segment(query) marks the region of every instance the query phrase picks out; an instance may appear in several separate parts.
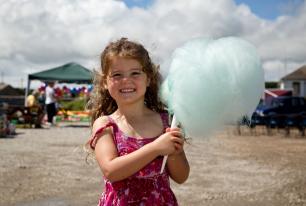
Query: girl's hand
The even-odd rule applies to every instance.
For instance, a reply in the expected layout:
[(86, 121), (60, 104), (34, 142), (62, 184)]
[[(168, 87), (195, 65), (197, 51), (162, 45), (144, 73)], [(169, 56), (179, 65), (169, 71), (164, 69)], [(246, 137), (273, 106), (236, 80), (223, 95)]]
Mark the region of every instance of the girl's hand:
[(175, 155), (179, 154), (183, 152), (184, 142), (185, 142), (183, 136), (182, 132), (180, 128), (168, 128), (167, 127), (166, 132), (175, 131), (179, 131), (181, 133), (180, 138), (184, 141), (180, 141), (180, 143), (175, 142), (174, 144), (175, 146), (175, 152), (170, 155)]
[(169, 155), (182, 151), (184, 141), (182, 138), (182, 134), (178, 128), (173, 129), (167, 128), (166, 133), (163, 134), (153, 142), (152, 142), (159, 155), (164, 155), (162, 156)]

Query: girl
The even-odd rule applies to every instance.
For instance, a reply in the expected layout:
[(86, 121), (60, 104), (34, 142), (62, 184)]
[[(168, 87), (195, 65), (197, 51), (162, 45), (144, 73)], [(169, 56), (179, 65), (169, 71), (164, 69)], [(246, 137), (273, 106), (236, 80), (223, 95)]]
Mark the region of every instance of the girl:
[[(96, 75), (95, 87), (88, 105), (92, 113), (92, 137), (87, 143), (94, 152), (98, 163), (104, 176), (105, 188), (98, 205), (177, 205), (177, 201), (170, 187), (169, 176), (177, 183), (185, 182), (189, 174), (189, 165), (183, 150), (184, 141), (180, 129), (168, 129), (167, 115), (164, 111), (164, 107), (159, 99), (158, 94), (160, 75), (157, 69), (153, 64), (146, 49), (140, 44), (123, 39), (110, 43), (101, 54), (102, 75)], [(163, 155), (169, 155), (166, 170), (160, 175)]]

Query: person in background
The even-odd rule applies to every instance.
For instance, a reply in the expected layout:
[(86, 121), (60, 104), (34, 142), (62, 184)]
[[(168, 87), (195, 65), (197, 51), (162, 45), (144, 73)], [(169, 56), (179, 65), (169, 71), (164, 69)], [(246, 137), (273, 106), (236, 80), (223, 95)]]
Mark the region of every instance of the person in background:
[(34, 91), (29, 95), (27, 96), (26, 103), (27, 107), (32, 107), (36, 105), (37, 105), (37, 99), (36, 99), (38, 95), (38, 92), (36, 90), (32, 90)]
[(38, 99), (38, 103), (40, 104), (42, 108), (45, 108), (45, 91), (43, 90), (41, 91), (39, 91)]
[(47, 115), (47, 124), (50, 125), (54, 125), (55, 121), (54, 120), (55, 115), (56, 117), (57, 112), (56, 105), (57, 99), (55, 93), (54, 87), (55, 83), (53, 82), (47, 82), (47, 86), (45, 92), (45, 103)]
[[(146, 49), (140, 44), (123, 39), (110, 43), (105, 49), (101, 56), (101, 74), (97, 74), (96, 84), (89, 103), (92, 115), (92, 136), (86, 145), (95, 152), (95, 156), (104, 176), (105, 182), (104, 191), (99, 201), (99, 206), (112, 205), (138, 205), (155, 206), (168, 205), (174, 206), (178, 205), (176, 198), (170, 187), (169, 176), (177, 183), (183, 183), (187, 180), (189, 173), (189, 165), (183, 149), (184, 139), (181, 131), (177, 128), (169, 129), (168, 116), (158, 96), (158, 90), (160, 83), (160, 75), (157, 68), (152, 62)], [(160, 174), (164, 154), (169, 156), (165, 170)]]
[(39, 92), (36, 90), (35, 90), (27, 97), (26, 101), (26, 105), (27, 105), (28, 112), (31, 116), (31, 118), (34, 122), (35, 126), (35, 128), (41, 128), (41, 124), (44, 116), (44, 110), (43, 108), (38, 101)]

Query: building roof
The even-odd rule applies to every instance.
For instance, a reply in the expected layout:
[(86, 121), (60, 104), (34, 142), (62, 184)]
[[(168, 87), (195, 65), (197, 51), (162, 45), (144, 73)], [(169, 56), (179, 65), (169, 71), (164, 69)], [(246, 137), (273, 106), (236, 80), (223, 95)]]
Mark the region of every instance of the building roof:
[(284, 80), (306, 80), (306, 65), (303, 65), (303, 66), (299, 68), (291, 73), (290, 73), (282, 78), (281, 77), (282, 82)]
[(286, 96), (292, 96), (292, 92), (291, 90), (279, 89), (266, 89), (264, 90), (265, 96), (265, 97), (269, 97), (269, 96), (273, 97)]
[(0, 83), (0, 95), (4, 95), (13, 96), (23, 95), (23, 94), (20, 90), (16, 89), (9, 85), (4, 83)]

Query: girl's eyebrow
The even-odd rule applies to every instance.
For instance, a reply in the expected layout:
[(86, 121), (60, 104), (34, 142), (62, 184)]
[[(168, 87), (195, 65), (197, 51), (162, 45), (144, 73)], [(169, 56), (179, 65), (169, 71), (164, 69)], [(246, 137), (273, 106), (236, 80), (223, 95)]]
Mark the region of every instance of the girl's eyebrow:
[(142, 68), (133, 68), (129, 71), (138, 71), (142, 70)]
[[(127, 71), (142, 71), (142, 68), (132, 68)], [(119, 72), (123, 72), (118, 69), (113, 69), (115, 70), (111, 71), (111, 73)]]

